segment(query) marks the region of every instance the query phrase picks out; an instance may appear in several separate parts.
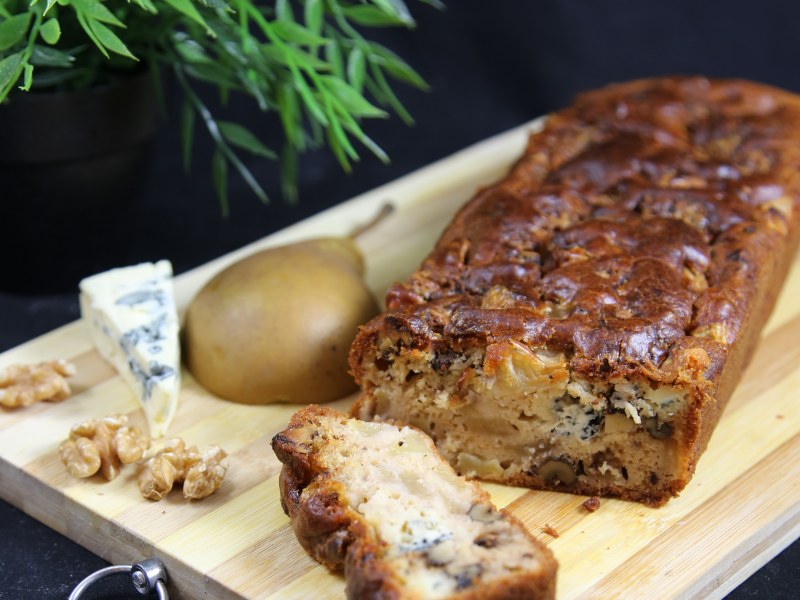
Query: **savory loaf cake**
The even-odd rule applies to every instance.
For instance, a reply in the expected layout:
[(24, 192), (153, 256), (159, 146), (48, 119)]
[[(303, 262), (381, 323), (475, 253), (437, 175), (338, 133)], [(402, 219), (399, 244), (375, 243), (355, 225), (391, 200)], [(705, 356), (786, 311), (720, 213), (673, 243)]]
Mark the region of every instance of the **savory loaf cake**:
[(556, 564), (549, 550), (532, 537), (512, 515), (497, 510), (480, 487), (457, 475), (436, 450), (430, 438), (415, 428), (360, 421), (332, 410), (312, 405), (295, 413), (287, 429), (273, 437), (272, 448), (284, 465), (280, 478), (282, 506), (291, 519), (297, 538), (310, 555), (333, 570), (344, 569), (349, 599), (468, 600), (534, 599), (554, 597)]
[(543, 130), (531, 136), (525, 153), (502, 181), (478, 192), (457, 214), (419, 270), (387, 292), (387, 312), (363, 326), (351, 349), (351, 369), (363, 391), (352, 413), (365, 420), (402, 420), (430, 433), (443, 455), (464, 475), (522, 486), (619, 497), (659, 506), (684, 488), (759, 337), (797, 246), (800, 199), (800, 98), (787, 92), (749, 82), (666, 77), (615, 85), (579, 96), (571, 107), (548, 117)]

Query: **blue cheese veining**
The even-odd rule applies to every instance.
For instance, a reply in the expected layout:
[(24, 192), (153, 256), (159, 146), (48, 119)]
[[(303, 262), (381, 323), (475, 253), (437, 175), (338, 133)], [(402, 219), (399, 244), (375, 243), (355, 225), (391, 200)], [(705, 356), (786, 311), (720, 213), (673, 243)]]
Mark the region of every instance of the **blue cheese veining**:
[(80, 299), (82, 316), (89, 326), (95, 346), (103, 357), (112, 364), (134, 391), (146, 414), (151, 436), (160, 437), (164, 435), (175, 413), (180, 385), (180, 363), (179, 324), (172, 286), (172, 266), (167, 260), (114, 269), (85, 279), (80, 284)]

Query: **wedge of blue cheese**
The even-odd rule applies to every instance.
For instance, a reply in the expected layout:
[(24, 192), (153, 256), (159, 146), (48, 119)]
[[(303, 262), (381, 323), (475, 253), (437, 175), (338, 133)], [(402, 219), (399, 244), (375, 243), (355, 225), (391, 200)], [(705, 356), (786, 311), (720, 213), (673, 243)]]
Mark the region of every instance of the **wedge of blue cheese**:
[(172, 267), (169, 261), (161, 261), (114, 269), (86, 278), (80, 282), (80, 301), (82, 317), (89, 326), (94, 344), (104, 359), (111, 363), (133, 390), (145, 413), (151, 436), (157, 438), (164, 435), (176, 411), (180, 386), (180, 362), (179, 321), (175, 304), (172, 281)]

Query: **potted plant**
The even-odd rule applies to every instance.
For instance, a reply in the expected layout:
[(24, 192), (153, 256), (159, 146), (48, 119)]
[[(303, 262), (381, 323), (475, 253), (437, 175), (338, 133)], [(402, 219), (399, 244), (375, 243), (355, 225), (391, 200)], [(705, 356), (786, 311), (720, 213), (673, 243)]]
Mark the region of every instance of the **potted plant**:
[[(61, 231), (63, 214), (39, 206), (53, 196), (67, 199), (61, 211), (74, 210), (73, 202), (92, 196), (120, 198), (102, 185), (103, 174), (124, 191), (132, 189), (135, 178), (123, 174), (140, 169), (149, 136), (155, 129), (159, 83), (169, 74), (182, 97), (180, 115), (184, 164), (189, 167), (195, 135), (207, 134), (215, 141), (210, 172), (223, 214), (228, 212), (227, 183), (230, 170), (242, 177), (262, 202), (268, 199), (262, 187), (240, 157), (242, 152), (281, 161), (281, 188), (286, 199), (295, 200), (299, 154), (326, 143), (346, 171), (364, 147), (386, 161), (383, 151), (363, 130), (363, 119), (386, 118), (391, 110), (408, 123), (412, 119), (394, 94), (391, 81), (425, 89), (426, 83), (403, 59), (365, 34), (371, 27), (413, 27), (414, 22), (403, 0), (310, 0), (262, 2), (255, 0), (0, 0), (0, 163), (6, 196), (16, 201), (13, 209), (23, 222), (41, 222), (35, 234), (49, 239)], [(282, 140), (266, 140), (242, 123), (219, 119), (203, 96), (210, 86), (222, 101), (241, 95), (281, 122)], [(90, 207), (83, 214), (101, 214)], [(438, 0), (419, 0), (437, 6)], [(87, 95), (97, 102), (87, 105)], [(11, 180), (19, 181), (16, 193)]]
[[(411, 118), (393, 93), (389, 79), (425, 89), (425, 81), (405, 62), (387, 48), (364, 37), (359, 28), (415, 25), (404, 0), (316, 0), (263, 2), (239, 0), (0, 0), (0, 102), (26, 92), (51, 89), (64, 90), (87, 89), (138, 71), (142, 62), (155, 72), (166, 68), (173, 71), (185, 96), (182, 114), (184, 149), (188, 162), (197, 117), (216, 144), (212, 173), (224, 207), (227, 170), (231, 166), (248, 182), (255, 193), (265, 201), (264, 191), (236, 154), (239, 150), (281, 160), (285, 195), (293, 199), (298, 155), (311, 146), (326, 141), (346, 171), (357, 157), (356, 141), (385, 160), (382, 149), (363, 132), (361, 119), (387, 117), (386, 107), (410, 123)], [(216, 86), (222, 98), (235, 93), (251, 97), (263, 111), (274, 111), (283, 125), (284, 141), (268, 146), (239, 123), (216, 120), (193, 88), (198, 80)], [(438, 0), (420, 0), (438, 6)]]

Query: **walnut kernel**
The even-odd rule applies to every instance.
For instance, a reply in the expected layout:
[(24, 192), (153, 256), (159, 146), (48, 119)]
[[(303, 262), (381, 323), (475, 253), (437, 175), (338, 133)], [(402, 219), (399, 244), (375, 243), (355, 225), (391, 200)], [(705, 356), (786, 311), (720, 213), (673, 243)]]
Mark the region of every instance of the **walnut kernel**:
[(11, 408), (26, 406), (42, 401), (58, 402), (67, 398), (71, 391), (66, 379), (76, 373), (76, 367), (62, 359), (34, 364), (15, 364), (0, 370), (0, 405)]
[(150, 440), (137, 427), (127, 426), (128, 417), (124, 415), (113, 415), (99, 419), (91, 419), (72, 428), (69, 438), (60, 445), (59, 454), (69, 473), (75, 477), (82, 478), (88, 477), (100, 471), (106, 480), (112, 480), (118, 475), (121, 465), (135, 462), (141, 459), (150, 444)]
[(573, 484), (577, 479), (577, 475), (570, 465), (560, 460), (548, 460), (538, 467), (538, 475), (547, 483), (553, 483), (558, 482), (562, 484), (569, 485)]
[(181, 438), (173, 438), (166, 442), (163, 449), (148, 461), (139, 476), (138, 483), (141, 494), (146, 498), (158, 501), (168, 494), (175, 483), (183, 482), (183, 494), (185, 498), (198, 499), (203, 498), (215, 492), (221, 485), (227, 470), (226, 452), (217, 446), (211, 446), (201, 454), (195, 445), (187, 448)]
[(184, 480), (183, 491), (184, 497), (195, 499), (203, 498), (215, 492), (221, 485), (227, 469), (226, 452), (217, 446), (212, 446), (203, 452), (199, 460), (189, 466)]

